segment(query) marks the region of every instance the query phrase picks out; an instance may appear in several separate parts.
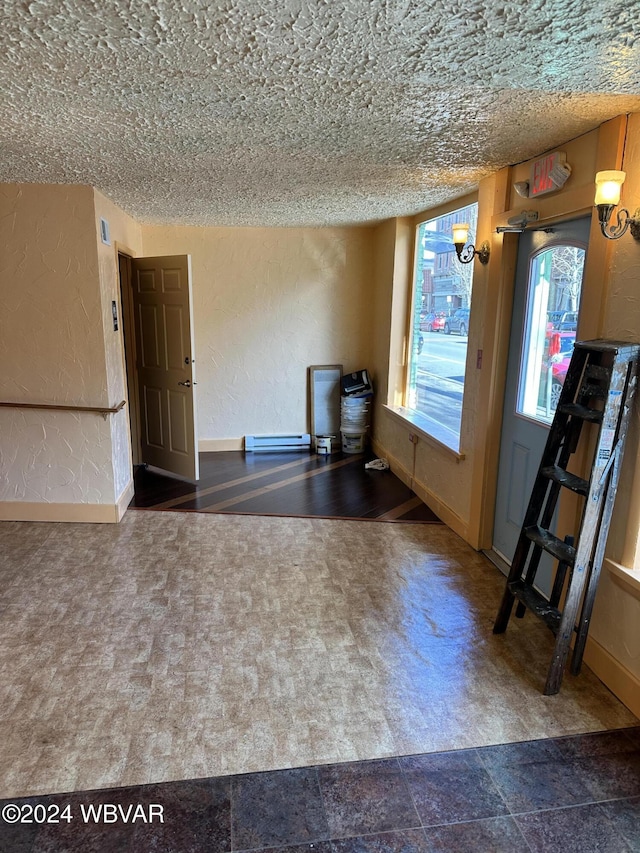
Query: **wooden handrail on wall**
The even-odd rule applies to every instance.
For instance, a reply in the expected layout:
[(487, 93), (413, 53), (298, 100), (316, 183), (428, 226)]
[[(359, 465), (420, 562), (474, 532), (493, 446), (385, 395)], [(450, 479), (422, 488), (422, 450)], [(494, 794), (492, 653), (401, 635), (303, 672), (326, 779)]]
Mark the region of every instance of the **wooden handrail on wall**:
[(103, 415), (106, 419), (107, 414), (113, 414), (118, 412), (126, 405), (126, 401), (122, 400), (116, 407), (93, 407), (59, 404), (41, 404), (13, 402), (0, 402), (0, 407), (9, 408), (17, 408), (40, 409), (58, 411), (71, 411), (90, 412)]

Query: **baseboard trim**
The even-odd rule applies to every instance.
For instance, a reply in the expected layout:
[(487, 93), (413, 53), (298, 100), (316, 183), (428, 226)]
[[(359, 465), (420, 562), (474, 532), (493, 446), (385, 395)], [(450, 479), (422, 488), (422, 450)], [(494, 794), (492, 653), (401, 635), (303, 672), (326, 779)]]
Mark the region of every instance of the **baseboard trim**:
[(131, 498), (123, 505), (126, 498), (124, 492), (121, 498), (115, 505), (98, 504), (51, 503), (25, 502), (18, 501), (0, 502), (0, 521), (68, 522), (91, 523), (118, 523), (121, 519)]
[(198, 443), (199, 452), (240, 451), (244, 449), (244, 440), (242, 436), (239, 438), (213, 439), (200, 439)]
[(376, 440), (372, 438), (371, 445), (372, 449), (378, 458), (384, 458), (388, 461), (392, 471), (408, 488), (412, 488), (412, 473), (395, 457), (387, 452), (385, 448)]
[(630, 671), (607, 651), (604, 647), (591, 637), (588, 636), (584, 656), (584, 661), (594, 673), (605, 685), (635, 716), (640, 718), (640, 679)]
[(124, 515), (135, 493), (135, 488), (133, 478), (129, 482), (126, 486), (116, 504), (116, 521), (119, 522)]
[(469, 532), (468, 525), (454, 512), (435, 495), (421, 483), (414, 479), (411, 487), (415, 493), (438, 517), (443, 522), (469, 544)]
[(387, 452), (378, 441), (372, 440), (372, 447), (377, 456), (386, 458), (389, 463), (391, 471), (427, 505), (438, 517), (443, 522), (467, 542), (469, 533), (468, 524), (455, 513), (423, 484), (413, 478), (412, 473), (396, 458)]

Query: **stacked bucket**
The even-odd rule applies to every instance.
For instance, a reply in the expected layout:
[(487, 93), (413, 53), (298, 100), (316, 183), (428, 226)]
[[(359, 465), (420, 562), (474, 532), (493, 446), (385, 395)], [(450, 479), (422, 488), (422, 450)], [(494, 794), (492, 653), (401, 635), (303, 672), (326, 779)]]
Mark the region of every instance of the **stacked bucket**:
[(370, 397), (344, 396), (341, 399), (341, 424), (340, 429), (342, 437), (342, 451), (346, 453), (355, 454), (364, 452), (367, 433), (369, 426)]

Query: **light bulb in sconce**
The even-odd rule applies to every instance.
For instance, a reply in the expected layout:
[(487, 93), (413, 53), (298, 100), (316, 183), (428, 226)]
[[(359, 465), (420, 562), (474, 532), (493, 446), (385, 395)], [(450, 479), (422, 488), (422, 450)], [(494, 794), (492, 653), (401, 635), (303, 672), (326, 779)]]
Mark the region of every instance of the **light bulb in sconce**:
[(452, 226), (453, 237), (453, 241), (458, 259), (463, 264), (470, 263), (476, 255), (482, 264), (487, 264), (489, 259), (490, 250), (489, 243), (485, 241), (477, 251), (473, 245), (467, 244), (470, 227), (469, 223), (457, 223)]
[(602, 234), (608, 239), (615, 240), (623, 236), (630, 227), (632, 235), (636, 240), (640, 240), (640, 209), (635, 211), (634, 217), (630, 217), (628, 210), (621, 207), (616, 214), (616, 224), (612, 226), (609, 222), (621, 198), (621, 189), (626, 177), (625, 171), (608, 170), (597, 173), (595, 178), (596, 188), (594, 203), (597, 209)]
[(598, 206), (603, 204), (615, 206), (619, 203), (621, 194), (621, 188), (626, 176), (625, 172), (620, 171), (609, 170), (598, 172), (595, 179), (596, 186), (595, 201), (595, 205)]
[(467, 243), (470, 226), (468, 223), (458, 223), (453, 225), (453, 240), (454, 244), (462, 244), (463, 247)]

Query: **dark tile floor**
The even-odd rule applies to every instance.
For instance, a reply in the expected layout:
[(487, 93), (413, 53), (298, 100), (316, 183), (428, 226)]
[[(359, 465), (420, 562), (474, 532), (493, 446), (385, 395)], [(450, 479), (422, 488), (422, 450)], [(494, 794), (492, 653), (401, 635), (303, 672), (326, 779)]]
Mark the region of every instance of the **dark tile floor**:
[[(273, 771), (262, 773), (47, 796), (0, 803), (0, 852), (5, 853), (141, 853), (223, 853), (227, 851), (281, 851), (285, 853), (413, 853), (433, 851), (460, 853), (513, 853), (521, 850), (572, 853), (640, 851), (640, 726), (631, 729), (441, 753)], [(10, 823), (17, 816), (32, 823)]]

